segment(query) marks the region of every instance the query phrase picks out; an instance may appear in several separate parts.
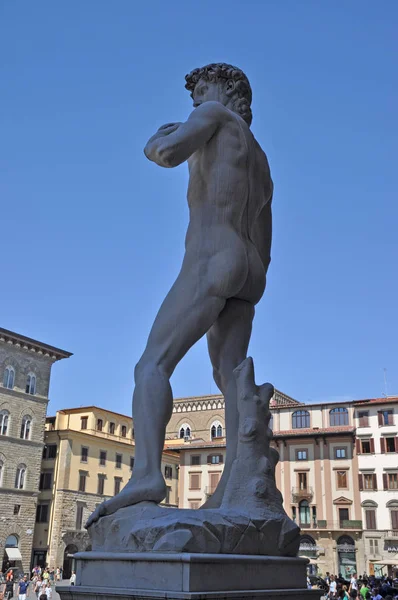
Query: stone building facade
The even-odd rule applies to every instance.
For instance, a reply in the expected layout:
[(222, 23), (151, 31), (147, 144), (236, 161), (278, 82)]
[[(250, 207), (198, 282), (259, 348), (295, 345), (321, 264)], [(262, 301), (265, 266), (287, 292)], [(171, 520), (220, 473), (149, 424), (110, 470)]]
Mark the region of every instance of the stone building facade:
[(365, 564), (368, 572), (378, 574), (382, 570), (384, 564), (392, 573), (394, 564), (398, 566), (398, 397), (386, 397), (377, 399), (362, 400), (353, 403), (357, 430), (356, 448), (359, 468), (358, 480), (363, 514)]
[(0, 558), (2, 562), (0, 566), (3, 570), (10, 566), (15, 566), (28, 572), (30, 568), (37, 499), (39, 492), (41, 461), (51, 369), (54, 362), (69, 357), (70, 353), (10, 331), (0, 328)]
[[(134, 468), (135, 447), (133, 421), (130, 417), (94, 406), (73, 409), (67, 409), (57, 412), (56, 416), (47, 418), (41, 474), (42, 482), (38, 505), (37, 520), (34, 537), (34, 550), (35, 564), (47, 564), (51, 567), (63, 567), (65, 577), (70, 576), (75, 552), (90, 549), (90, 539), (84, 527), (85, 522), (98, 504), (118, 493), (128, 481)], [(178, 475), (179, 455), (167, 449), (162, 456), (162, 470), (169, 490), (164, 504), (178, 507)]]
[[(355, 443), (356, 432), (355, 411), (352, 403), (326, 404), (302, 404), (276, 390), (271, 403), (272, 416), (271, 427), (274, 433), (273, 444), (279, 451), (280, 459), (276, 471), (277, 486), (283, 494), (286, 513), (302, 528), (301, 554), (311, 558), (319, 572), (340, 572), (347, 576), (355, 570), (363, 570), (365, 566), (361, 499), (358, 484), (358, 459)], [(180, 399), (175, 401), (173, 413), (167, 432), (167, 445), (180, 453), (179, 499), (181, 508), (198, 508), (214, 491), (221, 476), (225, 459), (225, 433), (224, 401), (221, 395)]]

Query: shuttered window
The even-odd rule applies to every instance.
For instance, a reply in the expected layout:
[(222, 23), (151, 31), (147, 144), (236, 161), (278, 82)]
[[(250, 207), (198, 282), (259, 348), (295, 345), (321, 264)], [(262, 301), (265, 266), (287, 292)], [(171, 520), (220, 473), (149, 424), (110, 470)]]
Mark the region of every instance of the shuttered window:
[(388, 410), (378, 411), (378, 425), (381, 426), (393, 425), (394, 423), (394, 419), (393, 410)]
[(375, 530), (376, 528), (376, 511), (374, 510), (367, 510), (365, 511), (366, 519), (366, 528), (369, 530)]
[(388, 489), (392, 489), (397, 490), (398, 488), (398, 474), (396, 473), (392, 473), (388, 474)]
[(220, 478), (220, 474), (218, 473), (210, 473), (209, 476), (209, 493), (213, 494), (215, 491), (219, 482)]
[(347, 489), (348, 486), (347, 481), (347, 471), (337, 471), (337, 488), (340, 489)]
[(361, 411), (358, 413), (359, 423), (359, 427), (368, 427), (369, 425), (369, 412), (367, 411)]
[(189, 476), (189, 489), (192, 490), (200, 490), (200, 473), (190, 473)]

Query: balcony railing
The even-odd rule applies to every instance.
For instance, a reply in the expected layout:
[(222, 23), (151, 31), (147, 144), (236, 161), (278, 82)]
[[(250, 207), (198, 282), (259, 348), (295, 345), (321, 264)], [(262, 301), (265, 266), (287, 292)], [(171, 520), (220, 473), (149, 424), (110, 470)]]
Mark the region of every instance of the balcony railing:
[(295, 503), (297, 499), (298, 500), (305, 499), (312, 499), (313, 495), (313, 488), (307, 486), (306, 488), (298, 487), (293, 487), (292, 490), (293, 503)]
[(398, 540), (398, 530), (396, 529), (392, 530), (388, 530), (385, 535), (386, 539), (389, 539)]
[(301, 522), (300, 520), (296, 521), (298, 520), (294, 521), (298, 524), (301, 529), (319, 529), (318, 522), (315, 520), (314, 520), (310, 522)]
[[(363, 530), (363, 525), (361, 520), (349, 520), (337, 521), (321, 520), (317, 520), (309, 523), (303, 523), (299, 521), (297, 522), (301, 529), (317, 529), (342, 530)], [(397, 538), (398, 536), (398, 530), (397, 532)]]

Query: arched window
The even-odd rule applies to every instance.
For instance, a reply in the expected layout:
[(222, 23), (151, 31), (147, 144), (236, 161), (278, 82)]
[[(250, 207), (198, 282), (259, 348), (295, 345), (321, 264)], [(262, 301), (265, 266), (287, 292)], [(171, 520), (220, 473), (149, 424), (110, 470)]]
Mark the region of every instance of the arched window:
[(306, 525), (310, 524), (310, 509), (309, 504), (307, 500), (302, 500), (299, 504), (299, 513), (300, 525)]
[(26, 465), (22, 464), (20, 464), (17, 468), (15, 480), (15, 488), (18, 489), (24, 489), (26, 478)]
[(32, 419), (29, 415), (25, 415), (22, 420), (20, 434), (20, 438), (26, 440), (30, 439), (30, 435)]
[(386, 506), (390, 511), (391, 526), (393, 531), (393, 536), (398, 536), (398, 500), (391, 500), (386, 503)]
[(5, 548), (7, 548), (18, 547), (18, 543), (19, 541), (17, 536), (13, 534), (9, 536), (8, 536), (5, 543)]
[(348, 412), (347, 408), (343, 407), (338, 407), (331, 410), (329, 414), (330, 425), (331, 427), (338, 426), (344, 426), (349, 424), (348, 417)]
[(179, 438), (182, 439), (186, 437), (190, 438), (191, 436), (191, 427), (187, 424), (186, 423), (182, 425), (179, 430)]
[(74, 560), (73, 555), (78, 552), (77, 546), (73, 544), (69, 544), (64, 550), (63, 573), (63, 578), (70, 578), (74, 567)]
[(339, 537), (337, 541), (338, 563), (338, 572), (342, 574), (345, 579), (349, 579), (352, 575), (352, 574), (357, 572), (356, 559), (356, 551), (355, 542), (351, 536), (345, 535)]
[(317, 558), (317, 546), (315, 541), (313, 537), (308, 535), (302, 535), (300, 538), (300, 543), (299, 552), (300, 556), (303, 556), (309, 558)]
[(3, 385), (5, 388), (12, 389), (14, 388), (15, 376), (15, 371), (13, 367), (8, 365), (5, 369), (3, 379)]
[(25, 390), (27, 394), (35, 395), (36, 393), (36, 377), (33, 373), (29, 373), (27, 377), (26, 390)]
[(213, 421), (211, 428), (211, 437), (212, 439), (215, 438), (223, 437), (223, 428), (222, 424), (218, 421), (214, 422)]
[(293, 413), (292, 418), (292, 428), (294, 429), (309, 428), (310, 426), (310, 413), (306, 410), (298, 410)]
[(4, 410), (0, 412), (0, 435), (7, 435), (9, 420), (9, 415), (8, 411)]

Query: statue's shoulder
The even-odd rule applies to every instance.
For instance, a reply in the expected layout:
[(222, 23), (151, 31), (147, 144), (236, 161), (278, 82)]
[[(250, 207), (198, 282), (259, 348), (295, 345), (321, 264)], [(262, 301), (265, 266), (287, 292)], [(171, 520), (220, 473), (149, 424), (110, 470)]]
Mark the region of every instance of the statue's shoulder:
[(213, 118), (217, 120), (221, 120), (225, 121), (232, 118), (232, 114), (230, 110), (221, 103), (217, 101), (206, 101), (194, 109), (192, 116), (199, 118)]

